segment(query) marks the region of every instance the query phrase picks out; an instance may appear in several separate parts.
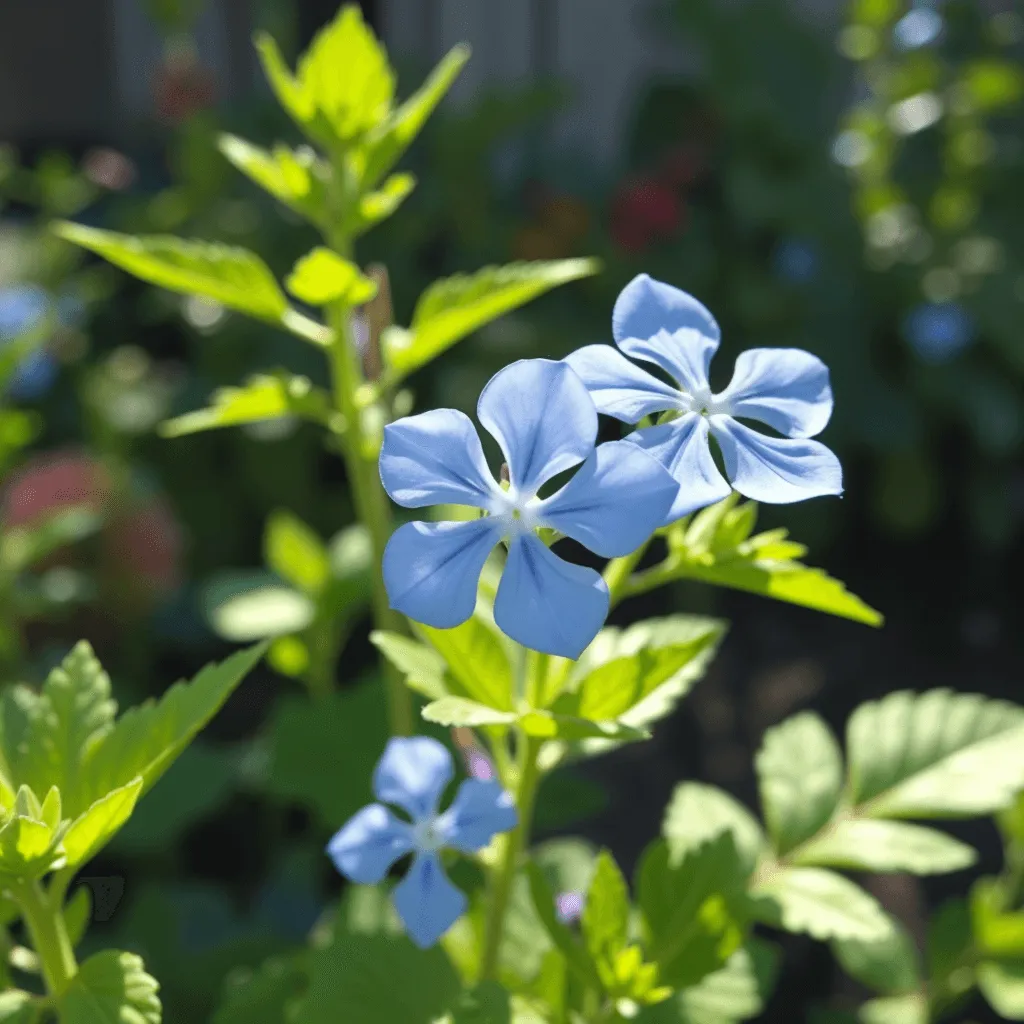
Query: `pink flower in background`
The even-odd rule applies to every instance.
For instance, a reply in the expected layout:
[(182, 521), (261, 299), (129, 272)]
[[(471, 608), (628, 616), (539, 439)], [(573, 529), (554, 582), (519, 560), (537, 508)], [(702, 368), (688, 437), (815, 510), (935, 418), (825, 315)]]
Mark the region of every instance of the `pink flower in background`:
[(655, 242), (670, 237), (681, 228), (684, 216), (684, 206), (675, 189), (659, 180), (651, 178), (631, 180), (624, 184), (613, 200), (611, 210), (611, 233), (616, 243), (624, 250), (634, 253), (642, 253)]
[(69, 450), (42, 454), (31, 459), (11, 476), (4, 491), (1, 514), (4, 527), (30, 526), (38, 524), (51, 514), (65, 508), (84, 506), (97, 514), (102, 512), (112, 488), (112, 482), (106, 469), (95, 459), (83, 452)]

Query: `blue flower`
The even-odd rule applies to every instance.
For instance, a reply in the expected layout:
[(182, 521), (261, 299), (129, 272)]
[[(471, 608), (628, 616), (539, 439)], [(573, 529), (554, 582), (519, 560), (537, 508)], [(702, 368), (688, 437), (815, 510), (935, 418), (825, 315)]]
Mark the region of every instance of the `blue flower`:
[[(551, 552), (536, 534), (544, 527), (572, 538), (603, 558), (632, 554), (664, 520), (679, 488), (657, 462), (636, 446), (622, 441), (595, 446), (598, 425), (596, 408), (581, 379), (563, 362), (538, 359), (517, 361), (496, 374), (479, 395), (478, 419), (499, 444), (509, 469), (509, 489), (503, 489), (489, 472), (478, 435), (468, 416), (446, 408), (406, 418), (386, 427), (379, 468), (384, 487), (395, 502), (409, 508), (448, 503), (479, 507), (487, 514), (471, 521), (404, 524), (394, 533), (383, 556), (383, 576), (391, 606), (412, 619), (437, 628), (450, 628), (465, 622), (474, 612), (479, 576), (491, 550), (502, 540), (508, 544), (508, 557), (494, 603), (494, 621), (511, 639), (539, 651), (576, 659), (589, 644), (605, 620), (609, 604), (608, 588), (595, 570), (567, 563)], [(537, 494), (546, 481), (582, 463), (575, 475), (556, 493), (542, 499)]]
[[(727, 476), (736, 490), (755, 501), (785, 503), (842, 492), (842, 472), (837, 457), (824, 445), (808, 439), (821, 432), (830, 418), (833, 402), (827, 367), (816, 357), (799, 349), (750, 349), (739, 356), (732, 381), (724, 391), (714, 395), (708, 380), (710, 362), (720, 343), (720, 328), (708, 310), (689, 294), (644, 275), (636, 277), (620, 294), (613, 312), (613, 336), (621, 352), (607, 345), (586, 346), (565, 359), (587, 385), (599, 411), (632, 425), (651, 414), (668, 412), (671, 418), (634, 432), (626, 439), (655, 455), (681, 486), (668, 516), (669, 521), (728, 496), (731, 487), (714, 462), (708, 437), (713, 435), (721, 451)], [(630, 363), (626, 355), (654, 364), (674, 380), (670, 385)], [(739, 422), (738, 418), (758, 420), (784, 436), (778, 437), (758, 432)]]
[(901, 18), (893, 28), (893, 37), (898, 49), (911, 50), (926, 46), (935, 41), (943, 30), (943, 18), (937, 11), (924, 7), (916, 7)]
[[(40, 326), (51, 309), (51, 302), (47, 293), (39, 287), (29, 285), (0, 289), (0, 346), (16, 340)], [(9, 380), (6, 390), (8, 395), (15, 400), (30, 401), (42, 396), (52, 385), (58, 373), (58, 365), (53, 356), (43, 348), (37, 348), (27, 354), (17, 367)]]
[[(440, 799), (453, 774), (453, 761), (445, 746), (430, 737), (391, 738), (374, 772), (373, 787), (378, 801), (360, 810), (331, 839), (326, 849), (338, 870), (356, 884), (373, 885), (380, 883), (397, 860), (411, 852), (414, 856), (408, 873), (393, 891), (393, 901), (411, 939), (423, 949), (436, 943), (467, 908), (467, 898), (447, 878), (438, 853), (445, 848), (471, 854), (487, 846), (495, 835), (516, 828), (518, 818), (511, 798), (496, 781), (464, 780), (449, 808), (439, 814)], [(396, 817), (383, 803), (396, 805), (408, 814), (409, 822)]]
[(907, 316), (904, 326), (904, 332), (911, 345), (920, 357), (930, 363), (946, 362), (968, 346), (974, 337), (974, 322), (969, 312), (959, 303), (946, 302), (924, 304), (917, 307)]
[(779, 242), (772, 253), (772, 267), (777, 276), (786, 281), (796, 284), (803, 284), (811, 281), (817, 276), (820, 260), (815, 246), (810, 242), (790, 237)]

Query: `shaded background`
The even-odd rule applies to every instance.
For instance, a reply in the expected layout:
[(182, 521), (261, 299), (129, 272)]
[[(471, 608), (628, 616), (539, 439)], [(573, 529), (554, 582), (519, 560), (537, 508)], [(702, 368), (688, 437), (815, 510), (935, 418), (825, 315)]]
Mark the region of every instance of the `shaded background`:
[[(1023, 18), (1010, 0), (808, 2), (679, 0), (377, 0), (361, 5), (397, 60), (403, 93), (456, 41), (472, 42), (475, 58), (407, 162), (421, 184), (396, 217), (368, 237), (358, 255), (389, 265), (399, 323), (432, 278), (508, 260), (599, 255), (605, 270), (481, 331), (413, 380), (417, 404), (472, 408), (481, 385), (505, 362), (605, 339), (616, 292), (642, 269), (693, 292), (717, 314), (727, 338), (713, 371), (725, 382), (735, 353), (752, 345), (800, 345), (831, 365), (837, 411), (823, 438), (844, 460), (845, 498), (762, 512), (761, 525), (787, 525), (821, 564), (888, 617), (881, 632), (761, 600), (683, 585), (622, 607), (620, 620), (681, 609), (724, 615), (734, 626), (713, 670), (653, 742), (602, 760), (547, 799), (547, 821), (610, 845), (628, 870), (654, 831), (675, 782), (700, 777), (755, 801), (752, 758), (764, 729), (800, 707), (815, 707), (839, 730), (855, 705), (896, 688), (952, 687), (1019, 699), (1022, 663), (1019, 586), (1024, 495), (1024, 227)], [(1, 650), (6, 678), (38, 679), (79, 635), (93, 639), (124, 705), (162, 689), (243, 638), (217, 618), (218, 595), (266, 584), (262, 536), (271, 512), (286, 507), (328, 539), (353, 520), (341, 468), (312, 428), (286, 422), (163, 442), (152, 433), (161, 418), (199, 407), (213, 389), (280, 365), (324, 381), (316, 354), (211, 304), (162, 294), (84, 259), (45, 233), (46, 220), (59, 215), (119, 230), (168, 232), (246, 244), (283, 273), (315, 242), (308, 229), (234, 174), (214, 146), (218, 129), (266, 143), (296, 137), (261, 81), (249, 36), (267, 27), (293, 56), (336, 11), (331, 1), (7, 0), (0, 16), (0, 212), (0, 342), (14, 338), (28, 318), (49, 316), (49, 340), (10, 384), (0, 429), (7, 527), (66, 504), (93, 508), (103, 524), (43, 567), (29, 595), (2, 588), (10, 619)], [(342, 696), (311, 716), (297, 682), (315, 639), (298, 626), (149, 800), (151, 807), (93, 868), (100, 939), (143, 951), (179, 1021), (204, 1019), (224, 971), (300, 940), (336, 886), (319, 852), (323, 838), (364, 796), (335, 792), (373, 761), (383, 739), (380, 709), (360, 686), (375, 670), (363, 622), (355, 621), (337, 677)], [(788, 964), (767, 1020), (789, 1020), (845, 994), (824, 948), (791, 938)], [(930, 883), (879, 880), (880, 898), (911, 923), (968, 879), (954, 875)], [(982, 850), (985, 871), (1000, 862), (994, 829), (980, 823), (962, 831)]]

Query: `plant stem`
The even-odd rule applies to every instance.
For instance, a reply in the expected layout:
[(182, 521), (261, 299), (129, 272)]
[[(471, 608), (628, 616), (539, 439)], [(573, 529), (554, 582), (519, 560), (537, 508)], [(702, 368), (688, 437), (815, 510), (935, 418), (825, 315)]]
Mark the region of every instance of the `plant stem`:
[(610, 597), (610, 608), (614, 608), (629, 593), (628, 586), (633, 572), (641, 560), (647, 548), (649, 540), (631, 554), (610, 560), (605, 568), (603, 577), (608, 588)]
[(501, 838), (502, 850), (492, 881), (490, 906), (481, 961), (480, 980), (495, 979), (504, 925), (513, 883), (520, 858), (527, 846), (537, 790), (541, 776), (538, 762), (541, 740), (519, 734), (520, 754), (519, 775), (516, 796), (518, 823), (516, 829)]
[(21, 912), (39, 959), (45, 981), (50, 992), (59, 997), (77, 972), (78, 967), (59, 904), (47, 896), (38, 881), (23, 882), (12, 890)]

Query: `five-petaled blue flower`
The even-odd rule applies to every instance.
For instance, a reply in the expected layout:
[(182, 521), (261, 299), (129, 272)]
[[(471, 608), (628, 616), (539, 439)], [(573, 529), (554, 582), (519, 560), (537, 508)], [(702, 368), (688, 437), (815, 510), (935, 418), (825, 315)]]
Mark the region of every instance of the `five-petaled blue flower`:
[[(837, 457), (821, 443), (809, 439), (824, 429), (832, 413), (833, 401), (827, 367), (816, 357), (799, 349), (751, 349), (739, 355), (732, 380), (723, 392), (713, 393), (707, 376), (722, 334), (712, 314), (691, 295), (644, 275), (637, 276), (620, 294), (613, 311), (613, 337), (621, 352), (607, 345), (587, 345), (565, 359), (587, 385), (599, 411), (633, 425), (651, 414), (668, 412), (676, 418), (636, 431), (627, 439), (653, 454), (682, 485), (668, 516), (668, 522), (729, 495), (730, 486), (716, 465), (709, 444), (709, 434), (716, 438), (731, 485), (744, 496), (763, 502), (785, 503), (842, 492), (842, 473)], [(672, 386), (634, 365), (625, 355), (654, 364), (675, 380)], [(768, 425), (784, 437), (769, 436), (738, 422), (749, 418)]]
[[(447, 848), (470, 854), (485, 848), (496, 834), (516, 828), (517, 814), (511, 798), (496, 781), (464, 780), (448, 810), (439, 813), (440, 799), (453, 774), (453, 760), (444, 745), (429, 737), (391, 738), (375, 770), (373, 784), (378, 803), (368, 805), (351, 818), (330, 841), (326, 850), (340, 872), (357, 884), (379, 884), (397, 859), (412, 852), (413, 861), (405, 878), (394, 888), (393, 901), (411, 939), (422, 948), (433, 945), (465, 911), (468, 898), (447, 879), (438, 851)], [(409, 814), (410, 822), (400, 819), (381, 803), (395, 804)]]
[[(597, 410), (582, 381), (564, 362), (536, 359), (515, 362), (495, 375), (479, 396), (478, 419), (500, 446), (508, 466), (509, 488), (503, 489), (488, 470), (478, 434), (466, 414), (445, 408), (406, 418), (386, 427), (380, 461), (381, 480), (392, 499), (406, 508), (448, 503), (477, 507), (487, 514), (472, 521), (405, 524), (394, 533), (383, 556), (383, 576), (391, 606), (410, 618), (439, 629), (457, 626), (473, 615), (480, 573), (491, 550), (504, 539), (509, 553), (494, 603), (494, 621), (512, 639), (535, 650), (571, 658), (578, 657), (602, 627), (610, 604), (607, 586), (595, 570), (562, 561), (541, 541), (536, 532), (545, 527), (572, 538), (604, 558), (632, 554), (665, 520), (679, 487), (657, 461), (635, 445), (621, 440), (596, 446)], [(542, 499), (537, 493), (547, 481), (582, 462), (577, 472), (560, 490)]]

